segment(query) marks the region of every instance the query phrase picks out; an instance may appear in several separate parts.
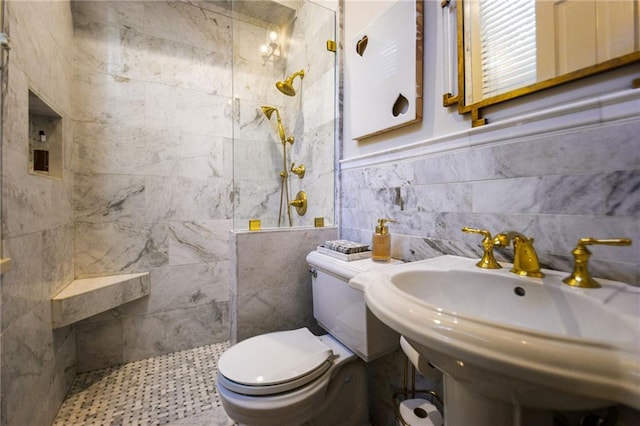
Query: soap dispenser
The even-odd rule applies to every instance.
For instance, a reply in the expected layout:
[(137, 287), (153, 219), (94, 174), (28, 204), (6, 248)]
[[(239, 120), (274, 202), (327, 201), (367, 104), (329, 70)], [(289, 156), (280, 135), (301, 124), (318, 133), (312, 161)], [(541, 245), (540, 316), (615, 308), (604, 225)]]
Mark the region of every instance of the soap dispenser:
[(373, 261), (383, 262), (387, 262), (391, 260), (391, 237), (389, 233), (388, 228), (385, 224), (386, 222), (398, 223), (392, 219), (382, 218), (378, 220), (378, 224), (372, 237), (372, 252), (371, 257)]

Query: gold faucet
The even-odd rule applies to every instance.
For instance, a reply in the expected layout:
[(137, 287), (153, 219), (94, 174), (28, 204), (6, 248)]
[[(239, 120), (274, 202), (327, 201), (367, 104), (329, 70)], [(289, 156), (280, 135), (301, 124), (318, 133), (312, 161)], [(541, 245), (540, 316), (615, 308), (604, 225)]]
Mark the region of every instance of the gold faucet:
[(591, 253), (586, 247), (586, 245), (598, 244), (620, 246), (628, 246), (632, 244), (632, 240), (627, 238), (605, 239), (598, 239), (588, 237), (580, 239), (572, 252), (575, 260), (574, 267), (571, 275), (564, 279), (563, 282), (571, 286), (583, 288), (598, 288), (602, 286), (596, 280), (592, 278), (588, 268), (588, 263)]
[(463, 227), (462, 231), (466, 233), (475, 233), (479, 234), (483, 236), (482, 244), (484, 249), (484, 253), (482, 259), (475, 265), (484, 269), (499, 269), (503, 267), (496, 261), (493, 252), (494, 240), (492, 239), (491, 234), (488, 230), (479, 229), (467, 227)]
[(534, 239), (526, 236), (516, 231), (508, 231), (496, 235), (494, 241), (495, 245), (506, 247), (513, 241), (514, 253), (514, 257), (513, 266), (510, 272), (523, 276), (541, 278), (545, 274), (541, 272), (538, 257), (533, 245)]

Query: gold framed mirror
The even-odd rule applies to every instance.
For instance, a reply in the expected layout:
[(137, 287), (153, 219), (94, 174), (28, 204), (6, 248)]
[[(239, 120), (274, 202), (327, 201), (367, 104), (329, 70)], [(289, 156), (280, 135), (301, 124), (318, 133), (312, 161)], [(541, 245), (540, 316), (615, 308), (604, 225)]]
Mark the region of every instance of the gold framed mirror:
[(457, 39), (457, 95), (443, 94), (444, 107), (456, 105), (460, 114), (471, 114), (473, 128), (487, 123), (480, 109), (640, 61), (640, 0), (458, 0), (442, 2), (443, 7), (456, 7)]

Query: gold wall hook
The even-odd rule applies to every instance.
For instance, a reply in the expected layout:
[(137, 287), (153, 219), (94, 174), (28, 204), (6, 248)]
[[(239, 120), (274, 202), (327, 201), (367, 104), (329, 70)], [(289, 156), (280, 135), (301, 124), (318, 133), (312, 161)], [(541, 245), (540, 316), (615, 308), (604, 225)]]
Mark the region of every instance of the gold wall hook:
[(299, 191), (296, 196), (296, 199), (290, 202), (289, 204), (294, 207), (296, 208), (297, 213), (301, 216), (305, 215), (307, 210), (307, 197), (305, 192), (303, 191)]
[(499, 269), (503, 267), (495, 260), (493, 251), (494, 241), (491, 236), (491, 233), (487, 230), (485, 230), (467, 227), (463, 227), (462, 231), (466, 233), (475, 233), (479, 234), (483, 236), (482, 244), (484, 251), (483, 257), (481, 259), (476, 265), (477, 266), (484, 269)]
[(591, 275), (588, 269), (588, 263), (591, 253), (586, 246), (595, 244), (619, 246), (630, 246), (633, 240), (626, 238), (604, 239), (597, 239), (589, 237), (585, 237), (580, 239), (572, 252), (575, 261), (573, 270), (570, 276), (562, 280), (564, 283), (574, 287), (587, 288), (599, 288), (601, 286)]
[(295, 163), (296, 162), (292, 163), (290, 171), (294, 174), (298, 176), (300, 178), (304, 178), (305, 174), (305, 166), (302, 164), (297, 167), (295, 167)]

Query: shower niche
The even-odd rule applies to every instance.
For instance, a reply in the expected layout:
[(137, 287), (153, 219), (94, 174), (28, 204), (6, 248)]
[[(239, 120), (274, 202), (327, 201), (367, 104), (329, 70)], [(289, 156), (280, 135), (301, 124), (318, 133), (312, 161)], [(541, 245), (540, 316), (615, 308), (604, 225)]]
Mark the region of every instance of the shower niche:
[[(250, 221), (260, 221), (260, 229), (313, 227), (320, 223), (330, 226), (334, 224), (334, 190), (336, 109), (336, 52), (328, 50), (327, 41), (336, 40), (336, 12), (311, 1), (291, 2), (233, 2), (233, 95), (233, 180), (234, 231), (250, 230)], [(266, 6), (270, 13), (263, 13)]]
[(34, 175), (43, 176), (61, 179), (63, 166), (62, 158), (63, 125), (62, 116), (59, 114), (35, 93), (29, 89), (29, 96), (28, 100), (29, 108), (28, 112), (29, 132), (29, 155), (28, 172)]

